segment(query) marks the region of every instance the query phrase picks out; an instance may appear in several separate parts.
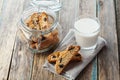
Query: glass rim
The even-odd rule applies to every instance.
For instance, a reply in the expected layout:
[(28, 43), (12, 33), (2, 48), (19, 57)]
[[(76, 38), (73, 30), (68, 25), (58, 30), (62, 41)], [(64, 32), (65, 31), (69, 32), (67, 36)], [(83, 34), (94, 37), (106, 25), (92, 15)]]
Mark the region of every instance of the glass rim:
[(100, 32), (100, 25), (101, 27), (100, 20), (99, 21), (98, 17), (90, 16), (86, 15), (88, 16), (84, 15), (79, 16), (76, 20), (75, 18), (75, 22), (82, 19), (86, 18), (91, 19), (95, 21), (96, 21), (99, 26), (98, 27), (95, 31), (89, 33), (85, 33), (80, 31), (75, 28), (75, 24), (74, 27), (74, 29), (78, 32), (85, 35), (97, 33), (99, 30)]
[[(62, 7), (62, 3), (56, 0), (32, 0), (30, 4), (32, 5), (33, 7), (40, 7), (43, 6), (46, 7), (54, 11), (60, 11)], [(46, 4), (42, 4), (46, 2)], [(53, 2), (52, 4), (51, 2)], [(49, 4), (48, 3), (49, 3)], [(51, 3), (51, 4), (50, 3)]]

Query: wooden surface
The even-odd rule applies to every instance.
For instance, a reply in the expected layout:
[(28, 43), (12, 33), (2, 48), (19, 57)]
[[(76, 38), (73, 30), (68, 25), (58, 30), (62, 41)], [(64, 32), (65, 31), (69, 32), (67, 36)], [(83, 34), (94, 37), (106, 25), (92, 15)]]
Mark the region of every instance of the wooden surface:
[[(80, 16), (84, 14), (85, 15), (95, 16), (99, 17), (101, 24), (101, 31), (100, 35), (106, 39), (108, 44), (106, 45), (108, 46), (101, 50), (99, 55), (82, 71), (76, 79), (77, 80), (120, 80), (119, 75), (120, 77), (119, 61), (120, 61), (119, 57), (120, 47), (119, 49), (120, 43), (120, 35), (119, 37), (120, 31), (120, 5), (120, 1), (118, 0), (61, 0), (59, 1), (63, 3), (63, 7), (59, 14), (59, 21), (62, 27), (64, 36), (66, 35), (70, 28), (73, 28), (73, 25), (76, 19)], [(23, 36), (17, 28), (17, 23), (23, 11), (27, 6), (29, 4), (30, 0), (0, 0), (0, 80), (65, 80), (64, 78), (51, 73), (51, 72), (42, 69), (42, 65), (43, 65), (47, 56), (47, 54), (32, 54), (30, 50), (27, 47), (27, 43)]]
[(32, 69), (33, 57), (35, 55), (31, 54), (31, 52), (27, 47), (27, 43), (26, 39), (23, 39), (23, 35), (19, 35), (21, 34), (19, 30), (17, 33), (17, 34), (16, 38), (15, 43), (13, 54), (12, 63), (10, 68), (9, 79), (10, 80), (19, 80), (17, 79), (22, 80), (30, 80), (31, 76)]
[[(112, 0), (99, 0), (99, 18), (101, 22), (101, 36), (105, 38), (107, 41), (107, 47), (102, 50), (101, 52), (102, 53), (98, 55), (98, 63), (99, 77), (98, 75), (99, 80), (119, 80), (119, 62), (118, 53), (118, 49), (117, 45), (118, 47), (117, 36), (116, 27), (115, 12), (114, 1)], [(109, 13), (109, 9), (111, 10)]]
[[(119, 8), (120, 4), (120, 0), (115, 0), (116, 12), (116, 17), (117, 15), (116, 20), (117, 30), (117, 34), (120, 34), (120, 6)], [(120, 65), (120, 47), (118, 47), (119, 55), (119, 67)], [(118, 35), (118, 46), (120, 46), (120, 35)], [(119, 70), (120, 72), (120, 67)], [(119, 75), (120, 77), (120, 74)]]
[(22, 0), (18, 0), (20, 1), (15, 0), (11, 1), (13, 0), (6, 1), (8, 0), (6, 0), (2, 1), (2, 2), (0, 10), (1, 9), (0, 13), (1, 11), (0, 16), (0, 80), (6, 80), (8, 78), (11, 60), (12, 59), (12, 55), (15, 41), (15, 39), (17, 28), (16, 24), (19, 18), (22, 11), (22, 7), (23, 8), (21, 5), (25, 2)]

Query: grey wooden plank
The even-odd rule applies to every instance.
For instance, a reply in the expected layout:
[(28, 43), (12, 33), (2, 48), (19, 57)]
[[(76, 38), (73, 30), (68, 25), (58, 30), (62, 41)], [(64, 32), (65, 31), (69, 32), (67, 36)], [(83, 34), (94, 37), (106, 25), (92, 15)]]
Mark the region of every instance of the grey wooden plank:
[(62, 27), (63, 33), (63, 37), (65, 37), (65, 36), (68, 32), (70, 28), (73, 28), (74, 24), (74, 23), (77, 17), (78, 19), (79, 15), (79, 0), (74, 1), (74, 0), (69, 1), (65, 0), (60, 0), (61, 2), (62, 4), (63, 2), (63, 6), (60, 12), (59, 13), (59, 22)]
[(101, 52), (101, 54), (99, 54), (98, 59), (98, 67), (99, 71), (98, 74), (99, 80), (120, 80), (119, 77), (119, 65), (118, 50), (117, 36), (116, 27), (115, 12), (115, 8), (114, 1), (112, 0), (99, 0), (99, 18), (101, 22), (101, 36), (105, 38), (107, 41), (107, 45)]
[(0, 18), (2, 19), (0, 25), (0, 80), (6, 80), (8, 75), (10, 62), (11, 60), (13, 49), (15, 39), (17, 28), (16, 24), (19, 19), (22, 9), (22, 5), (24, 1), (25, 0), (4, 0), (2, 4), (3, 4), (2, 7)]
[[(21, 32), (23, 31), (18, 30), (16, 37), (14, 49), (13, 54), (12, 60), (10, 68), (9, 78), (7, 79), (12, 80), (30, 80), (32, 73), (31, 75), (32, 71), (33, 57), (34, 56), (30, 50), (29, 50), (27, 45), (27, 41), (23, 33)], [(22, 11), (21, 9), (21, 13), (27, 8), (30, 3), (29, 4), (30, 0), (25, 0), (21, 5)], [(21, 16), (20, 14), (19, 16)]]
[[(115, 4), (116, 8), (116, 19), (117, 25), (116, 23), (117, 27), (116, 25), (117, 31), (118, 41), (118, 45), (119, 57), (119, 64), (120, 62), (120, 0), (114, 0), (116, 5)], [(120, 70), (120, 69), (119, 67), (119, 72)], [(120, 64), (118, 65), (120, 66)], [(119, 75), (120, 75), (120, 74), (119, 73)]]
[(15, 39), (15, 44), (13, 54), (12, 61), (10, 69), (9, 78), (9, 80), (30, 80), (32, 71), (33, 56), (34, 56), (31, 52), (27, 46), (27, 41), (24, 36), (22, 32), (20, 30), (17, 32), (16, 41)]

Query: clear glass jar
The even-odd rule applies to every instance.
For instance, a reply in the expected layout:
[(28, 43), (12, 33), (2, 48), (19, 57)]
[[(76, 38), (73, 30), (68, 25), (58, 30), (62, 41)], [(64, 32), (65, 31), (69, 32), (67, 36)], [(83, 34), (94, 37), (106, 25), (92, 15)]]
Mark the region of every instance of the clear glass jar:
[[(58, 24), (56, 13), (52, 10), (49, 9), (45, 7), (40, 7), (42, 8), (37, 9), (39, 8), (31, 8), (25, 11), (24, 12), (22, 16), (21, 17), (19, 24), (19, 30), (20, 28), (28, 41), (28, 45), (31, 50), (35, 53), (41, 53), (46, 52), (50, 50), (55, 49), (56, 46), (58, 45), (62, 38), (62, 29), (59, 23)], [(44, 12), (52, 19), (51, 22), (52, 20), (52, 25), (50, 26), (51, 27), (45, 30), (37, 30), (29, 28), (25, 22), (32, 14), (37, 13), (41, 13)]]
[(62, 7), (62, 3), (60, 2), (58, 1), (60, 0), (32, 0), (30, 4), (31, 7), (35, 7), (40, 8), (41, 6), (46, 7), (49, 9), (50, 9), (56, 13), (57, 15), (57, 19), (59, 16), (59, 11), (60, 11)]
[(41, 5), (42, 6), (46, 7), (56, 12), (60, 10), (62, 7), (62, 3), (59, 2), (59, 0), (32, 0), (30, 4), (34, 7), (38, 7), (38, 9)]

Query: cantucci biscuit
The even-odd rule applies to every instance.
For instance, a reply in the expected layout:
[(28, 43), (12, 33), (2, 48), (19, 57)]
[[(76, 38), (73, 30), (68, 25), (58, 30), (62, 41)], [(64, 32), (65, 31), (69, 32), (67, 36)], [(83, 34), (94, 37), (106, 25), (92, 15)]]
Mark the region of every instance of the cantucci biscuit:
[(64, 69), (72, 59), (76, 54), (78, 54), (79, 49), (80, 51), (80, 46), (76, 46), (70, 45), (72, 46), (69, 46), (66, 50), (65, 54), (60, 55), (56, 62), (55, 67), (56, 72), (59, 74), (61, 74)]

